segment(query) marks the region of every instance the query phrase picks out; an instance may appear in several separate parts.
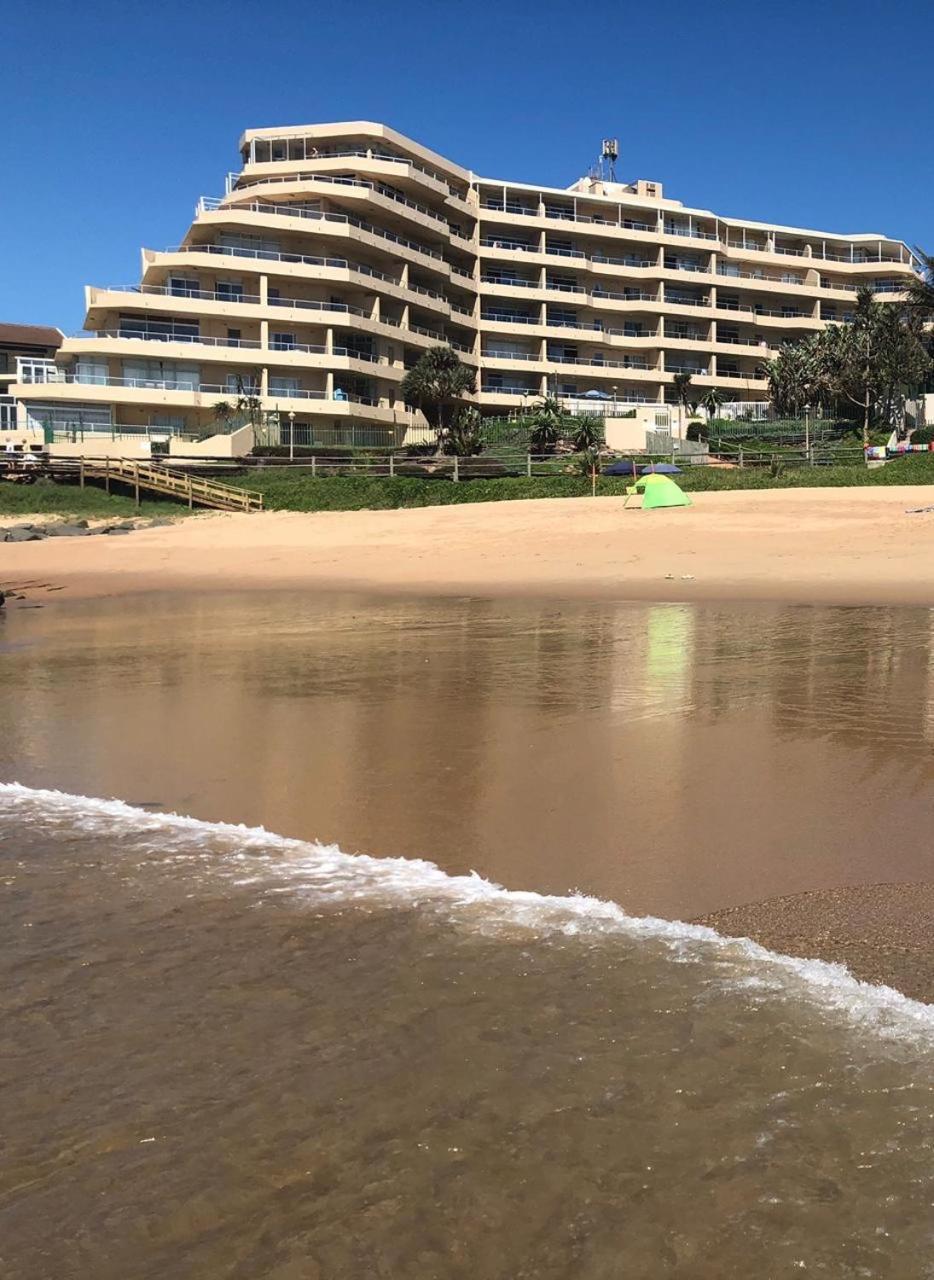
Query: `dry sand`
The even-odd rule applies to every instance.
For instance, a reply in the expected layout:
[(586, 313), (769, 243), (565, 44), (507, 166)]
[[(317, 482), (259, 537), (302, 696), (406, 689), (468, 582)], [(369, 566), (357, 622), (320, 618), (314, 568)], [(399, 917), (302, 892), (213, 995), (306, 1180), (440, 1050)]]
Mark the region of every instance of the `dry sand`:
[(931, 487), (885, 487), (700, 493), (691, 508), (642, 512), (611, 498), (516, 501), (390, 511), (201, 516), (119, 538), (82, 538), (0, 545), (0, 585), (37, 580), (65, 587), (60, 598), (178, 589), (221, 590), (301, 586), (314, 589), (360, 589), (412, 594), (564, 595), (662, 600), (721, 599), (840, 603), (934, 603), (934, 513), (907, 514), (934, 500)]

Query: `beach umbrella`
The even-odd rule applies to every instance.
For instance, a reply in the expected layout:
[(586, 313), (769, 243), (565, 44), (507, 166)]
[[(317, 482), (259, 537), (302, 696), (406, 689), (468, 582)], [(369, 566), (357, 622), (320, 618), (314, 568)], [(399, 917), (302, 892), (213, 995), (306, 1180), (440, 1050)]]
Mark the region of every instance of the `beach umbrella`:
[(654, 474), (667, 475), (672, 475), (681, 474), (681, 469), (672, 463), (659, 462), (645, 466), (641, 470), (642, 475)]
[(670, 507), (682, 507), (691, 505), (691, 500), (669, 476), (650, 473), (641, 477), (634, 486), (635, 491), (642, 493), (642, 510)]
[(619, 476), (634, 477), (636, 474), (637, 464), (629, 460), (617, 460), (603, 469), (603, 474), (610, 476)]

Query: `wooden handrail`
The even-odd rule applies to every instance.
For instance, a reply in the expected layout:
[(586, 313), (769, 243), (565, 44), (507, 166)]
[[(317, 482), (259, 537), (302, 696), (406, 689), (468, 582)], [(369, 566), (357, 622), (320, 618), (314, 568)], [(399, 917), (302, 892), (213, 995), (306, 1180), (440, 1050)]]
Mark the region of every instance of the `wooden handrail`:
[[(262, 493), (158, 465), (118, 458), (81, 458), (73, 460), (83, 478), (102, 479), (108, 484), (113, 479), (133, 486), (138, 502), (140, 489), (187, 500), (190, 509), (196, 504), (218, 510), (251, 512), (263, 510), (263, 497)], [(63, 469), (56, 463), (56, 469)]]

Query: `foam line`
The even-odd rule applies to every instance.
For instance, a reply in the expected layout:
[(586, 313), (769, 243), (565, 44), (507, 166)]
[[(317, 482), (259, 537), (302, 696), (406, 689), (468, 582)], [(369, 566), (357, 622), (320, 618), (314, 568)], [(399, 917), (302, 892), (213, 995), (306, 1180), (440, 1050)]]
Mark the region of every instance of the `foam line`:
[[(157, 838), (147, 846), (165, 861), (198, 862), (211, 857), (213, 870), (240, 884), (265, 884), (268, 891), (307, 894), (320, 903), (431, 908), (444, 913), (453, 923), (479, 931), (530, 931), (541, 935), (621, 936), (658, 941), (677, 960), (692, 962), (714, 961), (731, 969), (728, 981), (734, 988), (765, 988), (801, 997), (851, 1022), (889, 1037), (920, 1036), (934, 1048), (934, 1006), (910, 999), (892, 988), (859, 982), (843, 965), (777, 954), (746, 938), (728, 938), (707, 927), (647, 916), (630, 916), (619, 904), (585, 896), (557, 896), (505, 889), (477, 875), (450, 876), (427, 860), (347, 855), (338, 848), (275, 835), (260, 827), (206, 822), (182, 815), (147, 812), (117, 800), (97, 799), (0, 782), (0, 811), (46, 827), (63, 823), (90, 836), (113, 837), (120, 834)], [(210, 837), (210, 848), (198, 846), (198, 838)]]

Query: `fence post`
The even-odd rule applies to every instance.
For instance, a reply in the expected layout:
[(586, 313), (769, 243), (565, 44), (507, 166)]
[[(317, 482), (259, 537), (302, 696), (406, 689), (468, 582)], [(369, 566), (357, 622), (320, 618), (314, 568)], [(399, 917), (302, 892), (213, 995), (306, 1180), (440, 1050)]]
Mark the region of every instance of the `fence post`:
[(814, 448), (813, 444), (808, 447), (808, 458), (809, 464), (812, 468), (814, 464)]
[(138, 509), (140, 505), (140, 493), (139, 470), (139, 464), (134, 462), (134, 477), (135, 499), (135, 504)]
[(454, 482), (459, 482), (459, 462), (458, 455), (454, 454), (454, 458), (453, 473), (452, 478)]
[(187, 475), (188, 502), (189, 510), (193, 510), (193, 483), (191, 475)]
[(311, 467), (312, 477), (314, 478), (316, 475), (316, 456), (312, 454)]
[(527, 453), (526, 474), (527, 478), (531, 478), (532, 474), (532, 458), (530, 453)]
[(109, 455), (105, 461), (105, 489), (106, 493), (110, 494), (110, 460)]
[(738, 456), (738, 464), (740, 468), (743, 468), (744, 463), (743, 460), (743, 448), (740, 446)]
[(81, 489), (85, 489), (85, 466), (83, 456), (79, 462), (79, 485)]
[(389, 458), (389, 473), (390, 477), (394, 477), (394, 454), (390, 451)]

